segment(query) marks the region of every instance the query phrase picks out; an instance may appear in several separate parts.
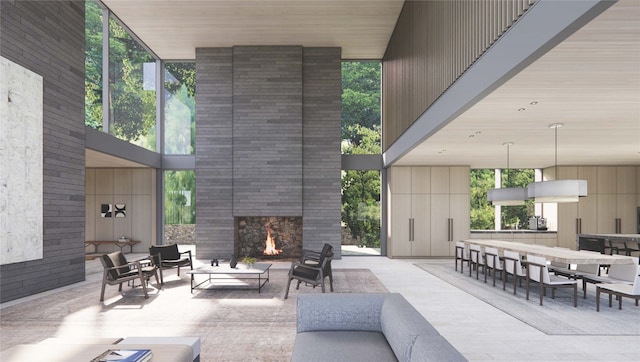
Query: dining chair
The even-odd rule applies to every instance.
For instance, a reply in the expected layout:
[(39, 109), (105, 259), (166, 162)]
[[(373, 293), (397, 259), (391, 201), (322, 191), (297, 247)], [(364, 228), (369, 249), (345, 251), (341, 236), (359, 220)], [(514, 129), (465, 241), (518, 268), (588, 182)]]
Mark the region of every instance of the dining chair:
[(463, 265), (465, 262), (469, 265), (470, 258), (469, 257), (469, 249), (468, 249), (463, 241), (456, 241), (455, 246), (455, 269), (457, 272), (458, 268), (458, 260), (460, 260), (460, 270), (462, 274), (463, 272)]
[[(476, 279), (479, 279), (479, 270), (481, 266), (484, 266), (484, 262), (482, 260), (483, 256), (481, 246), (476, 244), (470, 244), (469, 249), (470, 256), (469, 269), (469, 276), (471, 276), (472, 270), (475, 266), (476, 274)], [(487, 271), (482, 271), (485, 273)]]
[(493, 281), (493, 285), (495, 288), (496, 275), (499, 271), (501, 274), (501, 279), (504, 279), (504, 271), (503, 262), (498, 253), (498, 249), (491, 247), (485, 247), (485, 266), (484, 264), (485, 284), (487, 281), (487, 276), (489, 271), (493, 272), (492, 273)]
[[(627, 256), (631, 256), (631, 253), (640, 252), (640, 249), (633, 248), (632, 246), (628, 245), (626, 241), (622, 243), (625, 246), (619, 251), (623, 251)], [(638, 245), (640, 248), (640, 243)]]
[(573, 288), (574, 296), (574, 307), (577, 307), (577, 287), (578, 281), (574, 279), (566, 279), (550, 274), (547, 266), (547, 262), (546, 258), (529, 254), (527, 254), (526, 261), (527, 268), (526, 289), (526, 299), (529, 301), (530, 281), (534, 281), (538, 283), (539, 287), (540, 305), (543, 305), (543, 299), (546, 288), (552, 288), (552, 300), (555, 296), (555, 289), (560, 288)]
[(624, 283), (608, 284), (602, 284), (596, 285), (596, 308), (599, 313), (600, 295), (602, 293), (609, 294), (609, 307), (612, 307), (612, 296), (614, 295), (617, 297), (620, 311), (622, 308), (622, 298), (625, 297), (630, 298), (635, 300), (635, 305), (638, 306), (640, 298), (640, 266), (636, 266), (635, 277), (632, 285)]
[(609, 250), (609, 255), (613, 255), (614, 251), (615, 251), (616, 254), (620, 254), (619, 249), (617, 246), (613, 246), (612, 241), (607, 239), (604, 247), (605, 255), (608, 248)]
[(520, 280), (520, 285), (523, 278), (526, 278), (526, 271), (522, 264), (521, 256), (518, 252), (507, 250), (505, 250), (503, 255), (504, 267), (505, 271), (503, 281), (503, 290), (506, 290), (506, 284), (509, 274), (514, 275), (514, 289), (513, 294), (516, 295), (516, 291), (518, 280)]

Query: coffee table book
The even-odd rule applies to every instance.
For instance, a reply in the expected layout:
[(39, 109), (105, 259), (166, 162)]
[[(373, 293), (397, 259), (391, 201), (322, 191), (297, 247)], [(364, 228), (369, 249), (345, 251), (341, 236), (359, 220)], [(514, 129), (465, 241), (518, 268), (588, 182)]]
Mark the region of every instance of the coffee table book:
[(91, 361), (92, 362), (115, 362), (113, 361), (122, 362), (143, 362), (150, 361), (152, 357), (152, 351), (149, 349), (109, 349)]

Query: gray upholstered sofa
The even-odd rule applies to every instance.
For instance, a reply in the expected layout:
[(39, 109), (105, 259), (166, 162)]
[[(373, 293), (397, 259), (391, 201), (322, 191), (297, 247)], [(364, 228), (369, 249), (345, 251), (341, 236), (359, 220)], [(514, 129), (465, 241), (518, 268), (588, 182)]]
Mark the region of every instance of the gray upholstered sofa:
[(319, 294), (298, 294), (297, 305), (297, 332), (291, 361), (463, 361), (467, 360), (399, 293), (351, 293)]

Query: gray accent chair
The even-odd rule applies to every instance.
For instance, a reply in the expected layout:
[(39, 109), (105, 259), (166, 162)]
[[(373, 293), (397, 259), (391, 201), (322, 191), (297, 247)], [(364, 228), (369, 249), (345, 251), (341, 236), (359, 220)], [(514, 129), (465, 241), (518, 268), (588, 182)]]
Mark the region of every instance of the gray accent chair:
[(164, 284), (163, 275), (163, 269), (173, 268), (177, 268), (177, 275), (180, 276), (180, 267), (189, 266), (192, 271), (193, 267), (191, 250), (180, 252), (177, 244), (172, 244), (168, 245), (152, 245), (149, 249), (149, 253), (153, 259), (155, 264), (159, 266), (160, 270), (160, 276), (161, 284)]
[[(333, 293), (333, 281), (331, 267), (331, 262), (333, 255), (332, 248), (329, 244), (328, 248), (325, 247), (319, 255), (317, 261), (310, 259), (305, 259), (303, 254), (302, 262), (292, 263), (289, 271), (287, 284), (284, 299), (287, 299), (291, 283), (293, 280), (297, 280), (296, 290), (298, 290), (301, 283), (305, 283), (314, 287), (320, 285), (323, 293), (325, 292), (325, 279), (329, 277), (330, 289)], [(310, 261), (312, 263), (304, 263)]]
[(145, 299), (148, 299), (147, 285), (151, 276), (155, 276), (156, 284), (160, 286), (158, 275), (158, 268), (149, 257), (130, 262), (126, 260), (124, 254), (120, 251), (115, 252), (103, 255), (100, 259), (103, 266), (103, 275), (100, 301), (104, 301), (104, 294), (106, 285), (119, 285), (119, 291), (122, 292), (122, 284), (125, 282), (133, 282), (132, 287), (135, 287), (135, 280), (139, 279), (143, 288)]

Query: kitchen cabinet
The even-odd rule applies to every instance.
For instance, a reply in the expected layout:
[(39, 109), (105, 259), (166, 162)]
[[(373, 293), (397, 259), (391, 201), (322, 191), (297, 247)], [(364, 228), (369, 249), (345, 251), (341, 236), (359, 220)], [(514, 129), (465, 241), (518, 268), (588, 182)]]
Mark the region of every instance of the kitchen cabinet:
[(636, 207), (638, 203), (638, 166), (581, 166), (579, 167), (559, 167), (558, 174), (558, 179), (586, 179), (588, 183), (588, 196), (580, 198), (579, 203), (558, 203), (558, 246), (576, 248), (576, 241), (577, 234), (592, 234), (637, 233), (637, 214)]
[(387, 239), (388, 256), (395, 257), (430, 256), (430, 243), (429, 239), (430, 219), (430, 196), (428, 192), (430, 170), (425, 167), (392, 167), (388, 175), (389, 188), (391, 192), (389, 196), (389, 213), (390, 217), (389, 232)]
[(455, 240), (467, 239), (469, 235), (470, 220), (469, 181), (469, 167), (459, 166), (452, 167), (440, 166), (417, 166), (415, 167), (393, 167), (389, 169), (388, 178), (390, 194), (389, 199), (389, 229), (387, 239), (387, 248), (389, 257), (453, 256), (455, 249)]
[(597, 233), (597, 186), (598, 182), (597, 173), (597, 167), (593, 166), (582, 166), (578, 167), (558, 167), (557, 176), (558, 179), (582, 179), (587, 180), (588, 193), (588, 197), (581, 197), (579, 203), (558, 203), (558, 246), (576, 249), (576, 240), (577, 234), (584, 233)]

